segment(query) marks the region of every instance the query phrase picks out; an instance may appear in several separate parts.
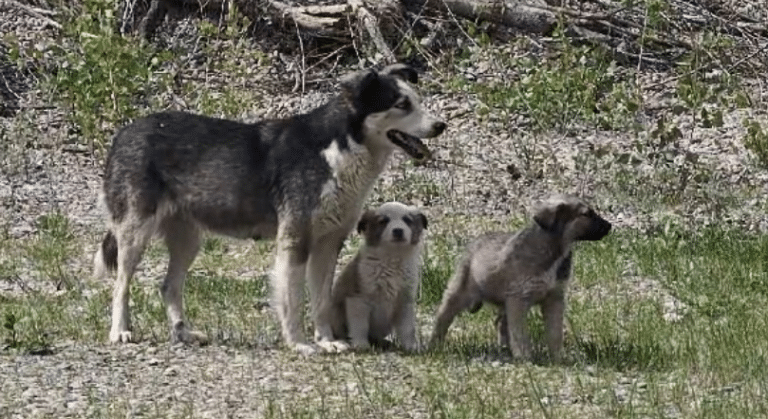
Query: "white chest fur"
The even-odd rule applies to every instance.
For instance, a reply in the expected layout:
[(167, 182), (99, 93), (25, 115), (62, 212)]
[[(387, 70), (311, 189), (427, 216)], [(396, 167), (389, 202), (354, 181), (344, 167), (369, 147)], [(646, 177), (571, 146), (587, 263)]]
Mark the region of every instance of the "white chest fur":
[(418, 255), (409, 253), (400, 255), (380, 255), (368, 248), (358, 266), (358, 277), (361, 278), (360, 289), (361, 293), (371, 298), (384, 302), (393, 302), (404, 292), (414, 291), (418, 285)]
[(316, 238), (320, 238), (331, 232), (341, 229), (347, 230), (342, 234), (347, 234), (352, 228), (361, 214), (364, 202), (378, 177), (383, 170), (392, 150), (384, 150), (380, 153), (374, 154), (365, 146), (357, 143), (352, 138), (348, 138), (349, 149), (345, 150), (340, 149), (337, 142), (333, 142), (330, 146), (321, 152), (331, 169), (331, 177), (323, 186), (318, 207), (313, 214), (313, 233)]

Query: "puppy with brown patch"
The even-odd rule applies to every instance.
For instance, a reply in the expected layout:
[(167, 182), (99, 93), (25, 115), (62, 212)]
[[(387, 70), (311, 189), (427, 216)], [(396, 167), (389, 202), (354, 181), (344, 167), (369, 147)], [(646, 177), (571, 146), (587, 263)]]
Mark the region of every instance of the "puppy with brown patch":
[(487, 233), (474, 241), (458, 265), (445, 290), (431, 339), (431, 344), (442, 341), (455, 316), (465, 309), (476, 312), (485, 301), (498, 306), (497, 324), (500, 344), (507, 344), (515, 357), (531, 360), (531, 347), (526, 326), (526, 314), (533, 305), (540, 305), (545, 323), (547, 344), (551, 360), (560, 362), (563, 342), (563, 317), (565, 309), (565, 296), (571, 272), (573, 242), (599, 240), (609, 233), (612, 225), (580, 199), (566, 195), (555, 195), (539, 205), (533, 218), (536, 223), (516, 233)]
[(366, 349), (372, 344), (382, 345), (393, 329), (402, 347), (408, 351), (418, 350), (419, 344), (417, 339), (415, 310), (417, 293), (420, 281), (420, 258), (424, 231), (427, 227), (427, 218), (418, 209), (396, 202), (382, 204), (378, 209), (365, 211), (356, 228), (364, 237), (364, 243), (354, 258), (344, 269), (333, 285), (332, 294), (334, 313), (332, 324), (335, 339), (349, 339), (354, 349)]

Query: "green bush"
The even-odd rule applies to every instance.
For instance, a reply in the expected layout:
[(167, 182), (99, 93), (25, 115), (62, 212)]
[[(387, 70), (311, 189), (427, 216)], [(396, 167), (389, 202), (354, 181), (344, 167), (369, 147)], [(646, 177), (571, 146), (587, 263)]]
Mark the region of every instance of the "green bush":
[(53, 51), (60, 68), (49, 78), (54, 90), (60, 99), (71, 108), (70, 119), (78, 127), (81, 142), (92, 147), (104, 147), (106, 139), (114, 126), (137, 116), (137, 103), (151, 93), (151, 86), (159, 81), (154, 71), (169, 57), (169, 53), (157, 53), (150, 46), (131, 38), (125, 38), (116, 33), (116, 21), (114, 3), (106, 0), (85, 0), (79, 10), (71, 10), (72, 16), (65, 22), (60, 44)]

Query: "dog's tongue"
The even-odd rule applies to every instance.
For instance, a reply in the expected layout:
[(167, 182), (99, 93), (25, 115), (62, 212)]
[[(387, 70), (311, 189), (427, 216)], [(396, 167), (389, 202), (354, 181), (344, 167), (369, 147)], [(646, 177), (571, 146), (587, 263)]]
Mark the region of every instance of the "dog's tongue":
[(427, 146), (418, 138), (397, 130), (391, 130), (386, 133), (391, 142), (398, 146), (412, 157), (418, 160), (423, 160), (430, 156), (430, 152)]

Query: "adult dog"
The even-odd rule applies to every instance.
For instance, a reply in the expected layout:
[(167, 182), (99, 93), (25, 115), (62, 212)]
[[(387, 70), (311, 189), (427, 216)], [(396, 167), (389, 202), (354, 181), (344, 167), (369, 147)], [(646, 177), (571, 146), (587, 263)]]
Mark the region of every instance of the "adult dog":
[(394, 330), (400, 344), (407, 351), (417, 351), (419, 346), (416, 327), (416, 301), (420, 278), (420, 263), (424, 232), (427, 227), (427, 217), (416, 208), (397, 202), (388, 202), (373, 210), (366, 211), (358, 224), (358, 232), (364, 236), (364, 243), (353, 259), (344, 269), (333, 285), (332, 292), (334, 305), (332, 325), (334, 336), (338, 339), (349, 339), (354, 349), (367, 349), (371, 343), (383, 345), (387, 336)]
[(500, 343), (508, 345), (514, 357), (530, 360), (531, 349), (526, 326), (526, 314), (533, 305), (541, 305), (545, 323), (548, 349), (552, 360), (559, 363), (561, 357), (563, 338), (563, 321), (566, 291), (571, 272), (572, 256), (572, 244), (576, 241), (598, 241), (610, 232), (611, 224), (599, 215), (579, 198), (565, 195), (556, 195), (541, 203), (534, 216), (535, 223), (517, 233), (488, 233), (475, 240), (457, 266), (455, 274), (449, 281), (436, 317), (436, 321), (431, 340), (431, 345), (442, 340), (455, 316), (464, 310), (478, 311), (484, 301), (498, 306), (497, 326)]
[[(419, 159), (430, 153), (420, 138), (436, 137), (447, 125), (421, 109), (419, 96), (410, 83), (417, 83), (417, 74), (413, 68), (398, 63), (379, 71), (369, 70), (349, 75), (341, 82), (341, 93), (311, 112), (287, 118), (248, 124), (179, 112), (162, 112), (137, 120), (116, 133), (107, 161), (102, 194), (109, 213), (109, 229), (96, 256), (96, 274), (110, 268), (118, 271), (113, 296), (110, 342), (126, 342), (132, 340), (129, 311), (129, 282), (149, 240), (155, 233), (163, 237), (171, 256), (161, 290), (171, 328), (171, 341), (206, 341), (204, 334), (191, 329), (184, 318), (182, 295), (187, 270), (198, 252), (202, 229), (240, 238), (276, 238), (276, 257), (272, 276), (273, 300), (286, 345), (303, 354), (338, 350), (341, 344), (334, 341), (329, 319), (332, 279), (339, 250), (360, 217), (365, 200), (396, 147)], [(307, 342), (303, 324), (304, 278), (308, 285), (317, 346)]]

